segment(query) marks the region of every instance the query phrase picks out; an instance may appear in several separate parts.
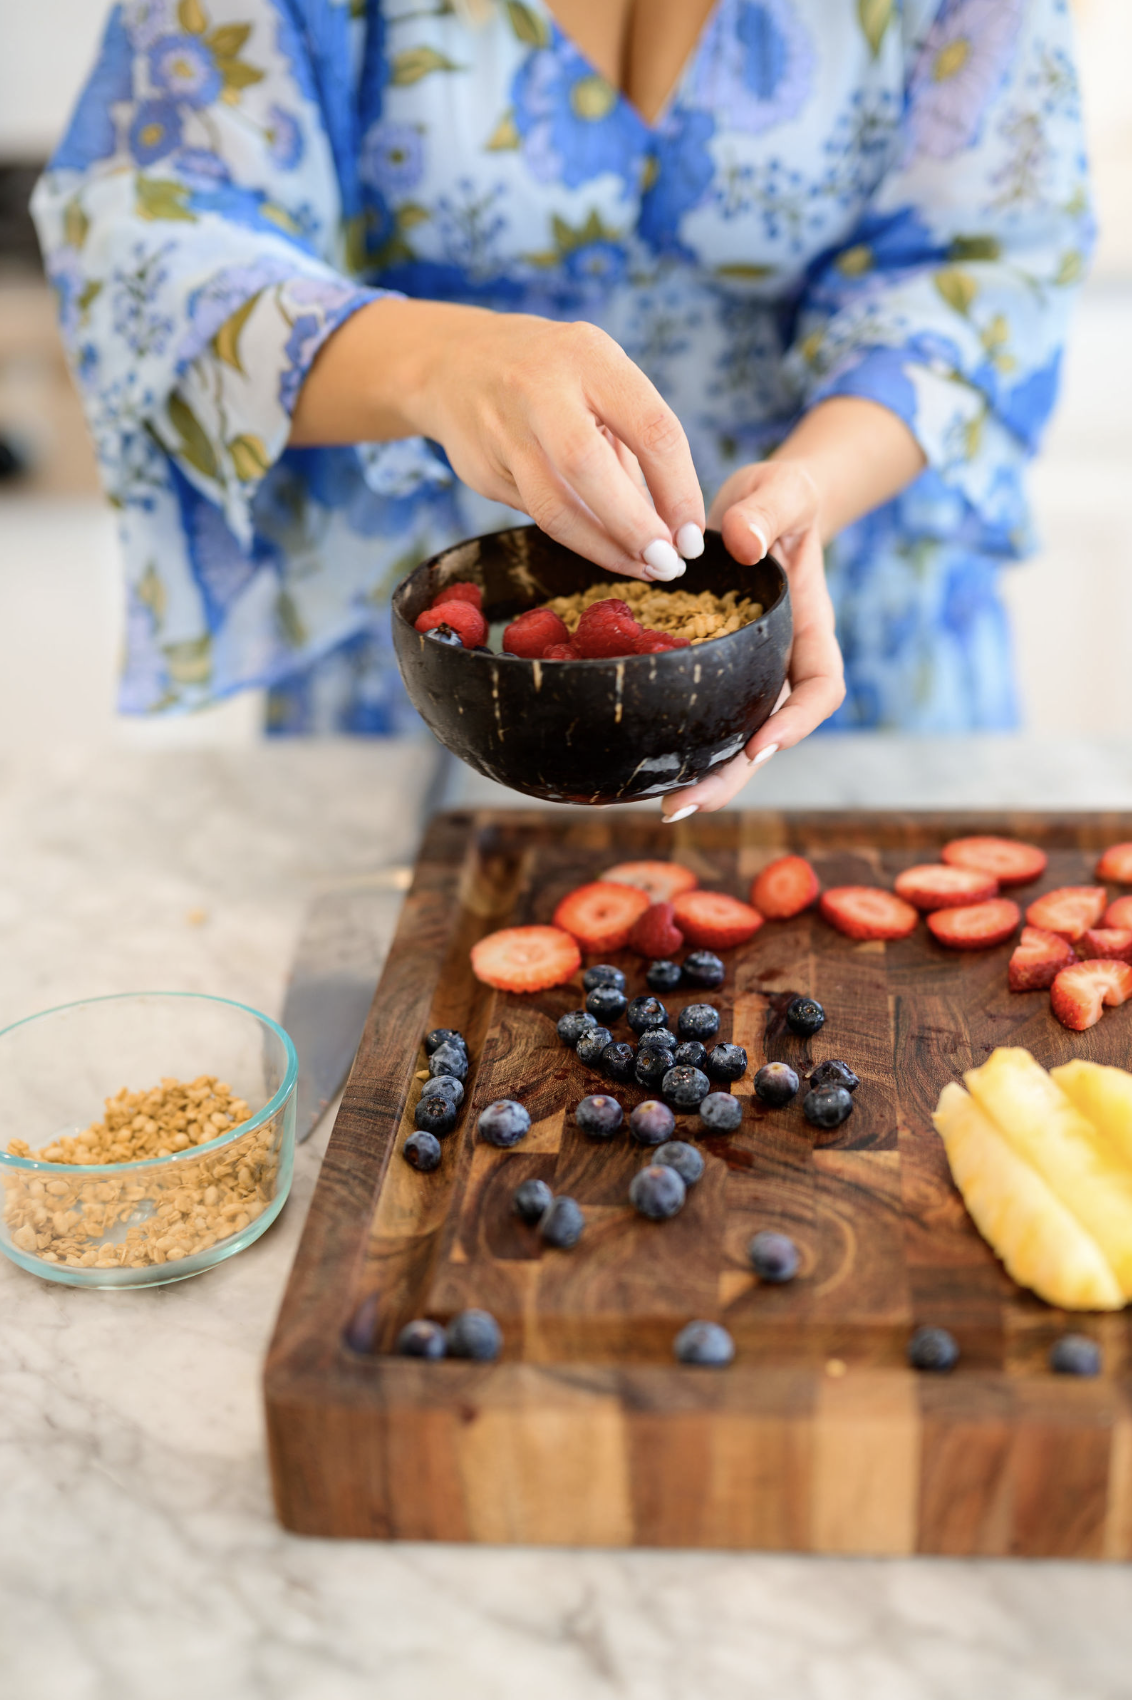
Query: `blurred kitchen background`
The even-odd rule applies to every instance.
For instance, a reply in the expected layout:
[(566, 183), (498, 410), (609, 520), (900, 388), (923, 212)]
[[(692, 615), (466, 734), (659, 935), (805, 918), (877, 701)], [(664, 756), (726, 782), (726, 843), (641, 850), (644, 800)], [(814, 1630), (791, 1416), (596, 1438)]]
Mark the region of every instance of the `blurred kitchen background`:
[[(91, 60), (107, 8), (105, 0), (0, 0), (0, 438), (14, 449), (26, 472), (7, 464), (0, 447), (0, 747), (59, 740), (158, 746), (247, 744), (260, 737), (264, 702), (253, 693), (190, 719), (157, 724), (117, 718), (113, 706), (121, 606), (113, 519), (99, 497), (94, 462), (60, 348), (26, 205), (35, 177), (62, 127)], [(1073, 0), (1101, 226), (1098, 260), (1079, 305), (1066, 368), (1062, 402), (1033, 482), (1044, 551), (1008, 576), (1027, 732), (1052, 737), (1113, 735), (1132, 728), (1132, 670), (1127, 657), (1132, 625), (1132, 529), (1126, 518), (1132, 474), (1132, 104), (1128, 96), (1128, 67), (1132, 62), (1132, 0)]]

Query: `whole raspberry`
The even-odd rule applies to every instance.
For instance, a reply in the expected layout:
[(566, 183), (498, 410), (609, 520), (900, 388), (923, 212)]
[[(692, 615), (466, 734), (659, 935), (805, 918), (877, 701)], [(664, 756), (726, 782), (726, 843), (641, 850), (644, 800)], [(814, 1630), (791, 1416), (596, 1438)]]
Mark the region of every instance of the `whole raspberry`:
[(438, 592), (430, 604), (430, 609), (435, 609), (445, 602), (454, 601), (466, 601), (478, 611), (482, 611), (482, 592), (479, 586), (469, 581), (455, 581)]
[(468, 602), (459, 600), (446, 603), (422, 613), (414, 623), (417, 632), (426, 633), (441, 625), (446, 625), (458, 635), (465, 648), (471, 649), (483, 644), (487, 635), (487, 624), (482, 614)]
[(573, 641), (580, 656), (587, 658), (618, 658), (636, 653), (642, 630), (625, 603), (617, 599), (608, 599), (590, 605), (582, 614)]
[(690, 640), (650, 630), (646, 630), (642, 638), (638, 640), (637, 653), (644, 654), (654, 654), (665, 653), (675, 649), (690, 647)]
[(562, 619), (550, 609), (536, 609), (523, 614), (507, 626), (503, 635), (503, 649), (505, 653), (525, 658), (542, 658), (549, 647), (569, 643), (569, 633)]
[(577, 659), (577, 653), (569, 643), (552, 645), (543, 652), (542, 660), (570, 660)]

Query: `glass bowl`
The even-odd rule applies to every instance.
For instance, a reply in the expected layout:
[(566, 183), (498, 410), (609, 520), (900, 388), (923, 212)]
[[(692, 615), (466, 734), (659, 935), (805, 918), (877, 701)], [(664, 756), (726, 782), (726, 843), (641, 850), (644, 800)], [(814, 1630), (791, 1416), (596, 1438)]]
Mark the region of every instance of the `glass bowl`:
[[(279, 1213), (289, 1192), (293, 1171), (297, 1058), (290, 1036), (267, 1016), (234, 1001), (199, 994), (153, 992), (93, 998), (46, 1011), (0, 1030), (0, 1250), (30, 1273), (78, 1287), (133, 1287), (163, 1284), (199, 1273), (258, 1239)], [(250, 1112), (246, 1119), (207, 1140), (198, 1121), (174, 1136), (187, 1147), (143, 1160), (87, 1164), (44, 1160), (42, 1153), (61, 1138), (74, 1137), (103, 1118), (105, 1103), (123, 1089), (143, 1093), (171, 1080), (192, 1084), (209, 1075), (226, 1084)], [(12, 1155), (6, 1149), (13, 1140), (26, 1144), (28, 1154)]]

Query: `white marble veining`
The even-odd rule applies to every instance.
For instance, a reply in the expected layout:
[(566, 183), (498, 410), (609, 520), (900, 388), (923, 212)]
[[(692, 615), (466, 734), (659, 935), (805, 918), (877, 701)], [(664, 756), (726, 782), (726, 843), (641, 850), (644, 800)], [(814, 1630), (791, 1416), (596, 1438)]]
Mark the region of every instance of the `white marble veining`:
[[(329, 1128), (327, 1121), (299, 1155), (294, 1196), (279, 1223), (248, 1252), (195, 1281), (141, 1292), (89, 1293), (60, 1288), (0, 1264), (0, 1700), (601, 1700), (1125, 1700), (1132, 1688), (1132, 1575), (1126, 1567), (1002, 1562), (866, 1561), (692, 1553), (529, 1551), (308, 1541), (284, 1534), (273, 1521), (266, 1480), (259, 1384), (262, 1357)], [(0, 763), (0, 1021), (82, 994), (157, 985), (211, 989), (277, 1010), (305, 898), (320, 885), (411, 852), (412, 814), (427, 775), (418, 750), (337, 745), (186, 752), (33, 752)], [(832, 739), (771, 763), (756, 792), (764, 803), (1132, 805), (1132, 752), (1126, 747), (1017, 745), (1003, 739), (942, 747)], [(471, 797), (478, 786), (457, 773), (450, 792)]]

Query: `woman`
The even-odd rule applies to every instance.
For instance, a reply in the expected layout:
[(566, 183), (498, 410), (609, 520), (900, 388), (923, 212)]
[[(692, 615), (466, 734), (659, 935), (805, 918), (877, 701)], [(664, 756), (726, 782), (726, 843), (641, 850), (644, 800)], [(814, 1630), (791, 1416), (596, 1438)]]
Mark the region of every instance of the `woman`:
[(797, 620), (789, 697), (733, 764), (663, 803), (667, 819), (723, 805), (761, 762), (836, 712), (835, 725), (945, 731), (1009, 727), (1015, 715), (998, 573), (1029, 544), (1022, 474), (1054, 401), (1068, 298), (1085, 267), (1092, 229), (1066, 0), (684, 0), (179, 0), (131, 0), (111, 13), (100, 59), (33, 203), (63, 323), (125, 545), (130, 603), (122, 707), (143, 712), (194, 708), (252, 683), (274, 684), (277, 720), (384, 728), (398, 715), (384, 608), (391, 587), (413, 563), (456, 538), (514, 522), (516, 508), (613, 573), (671, 580), (701, 548), (705, 504), (740, 562), (772, 549), (788, 565)]

